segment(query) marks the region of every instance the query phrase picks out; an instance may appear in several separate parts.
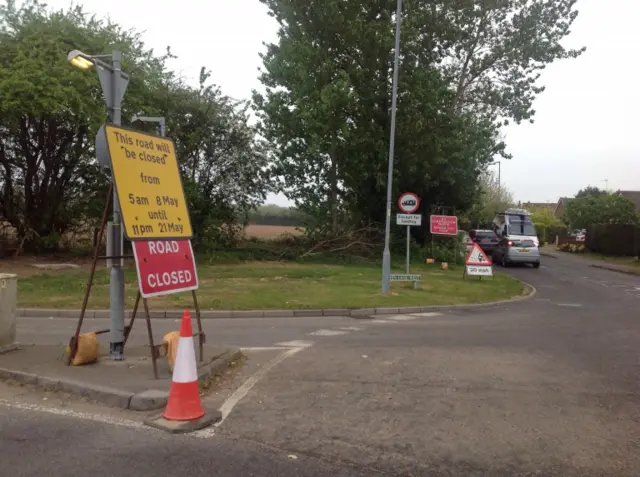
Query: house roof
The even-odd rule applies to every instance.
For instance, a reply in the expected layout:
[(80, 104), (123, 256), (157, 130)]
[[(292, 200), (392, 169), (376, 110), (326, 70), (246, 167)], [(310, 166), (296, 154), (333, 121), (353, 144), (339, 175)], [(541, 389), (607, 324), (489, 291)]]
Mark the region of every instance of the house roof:
[(634, 202), (636, 209), (640, 211), (640, 191), (624, 191), (618, 190), (616, 194), (627, 198)]
[(566, 206), (570, 200), (570, 198), (564, 197), (560, 197), (558, 201), (553, 210), (553, 214), (556, 215), (558, 208), (561, 205)]
[(543, 202), (545, 203), (523, 202), (521, 205), (522, 208), (529, 210), (533, 212), (535, 211), (548, 210), (552, 212), (554, 211), (557, 205), (554, 201), (554, 203)]

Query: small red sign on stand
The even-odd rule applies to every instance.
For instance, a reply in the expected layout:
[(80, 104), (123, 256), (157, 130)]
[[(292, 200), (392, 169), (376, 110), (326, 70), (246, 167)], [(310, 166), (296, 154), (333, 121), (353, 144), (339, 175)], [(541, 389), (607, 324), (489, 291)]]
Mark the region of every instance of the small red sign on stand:
[(198, 289), (198, 280), (194, 256), (190, 240), (153, 240), (145, 241), (141, 240), (132, 242), (137, 271), (140, 290), (142, 297), (146, 298)]
[(430, 230), (431, 234), (438, 235), (456, 235), (458, 232), (458, 220), (457, 216), (435, 215), (430, 215)]

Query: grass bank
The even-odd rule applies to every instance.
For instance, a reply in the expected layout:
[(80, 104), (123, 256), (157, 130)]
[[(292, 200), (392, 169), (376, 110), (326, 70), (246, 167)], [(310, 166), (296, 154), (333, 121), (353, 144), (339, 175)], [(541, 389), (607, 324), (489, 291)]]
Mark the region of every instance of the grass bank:
[[(198, 264), (199, 285), (198, 296), (203, 309), (232, 309), (236, 310), (263, 309), (348, 308), (440, 305), (478, 303), (511, 298), (523, 294), (523, 284), (498, 272), (493, 279), (463, 279), (461, 267), (444, 272), (434, 265), (415, 266), (411, 273), (420, 273), (423, 277), (416, 291), (407, 283), (392, 283), (390, 295), (384, 296), (380, 293), (380, 267), (372, 265), (333, 265), (254, 261), (256, 262)], [(19, 307), (80, 308), (88, 276), (87, 270), (66, 270), (28, 276), (19, 279)], [(100, 269), (96, 275), (89, 304), (92, 309), (108, 308), (109, 278), (108, 270)], [(190, 292), (149, 299), (152, 309), (163, 309), (190, 307)], [(136, 270), (130, 266), (126, 270), (126, 291), (127, 305), (132, 307), (137, 291)], [(404, 273), (399, 268), (395, 273)]]

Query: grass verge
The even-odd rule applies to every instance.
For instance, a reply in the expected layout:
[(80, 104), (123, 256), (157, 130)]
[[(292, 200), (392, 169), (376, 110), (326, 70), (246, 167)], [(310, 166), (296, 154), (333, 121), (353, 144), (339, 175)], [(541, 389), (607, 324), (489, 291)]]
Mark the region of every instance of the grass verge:
[[(390, 294), (384, 297), (380, 292), (381, 269), (377, 265), (331, 265), (257, 261), (232, 264), (198, 264), (199, 286), (198, 295), (201, 307), (206, 310), (227, 309), (237, 310), (266, 309), (372, 308), (379, 307), (445, 305), (477, 303), (507, 299), (523, 294), (522, 283), (498, 272), (493, 279), (463, 279), (461, 267), (444, 272), (434, 265), (415, 265), (411, 273), (420, 273), (423, 279), (415, 291), (409, 283), (392, 283)], [(80, 308), (89, 273), (80, 269), (35, 275), (19, 279), (19, 307)], [(109, 298), (109, 270), (101, 269), (96, 274), (88, 307), (95, 309), (108, 308)], [(151, 309), (179, 309), (192, 306), (190, 292), (153, 298), (149, 300)], [(133, 305), (137, 291), (136, 269), (130, 266), (126, 270), (126, 301), (128, 308)], [(394, 273), (404, 273), (398, 268)]]

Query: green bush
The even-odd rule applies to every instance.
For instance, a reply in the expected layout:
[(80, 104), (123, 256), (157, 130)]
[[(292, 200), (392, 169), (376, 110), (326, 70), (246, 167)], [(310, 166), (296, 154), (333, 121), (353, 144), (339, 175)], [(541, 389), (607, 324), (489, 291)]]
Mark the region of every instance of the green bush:
[(445, 262), (459, 265), (464, 263), (465, 255), (465, 249), (460, 236), (455, 237), (436, 237), (433, 242), (427, 245), (422, 253), (427, 257), (434, 258), (436, 262)]

